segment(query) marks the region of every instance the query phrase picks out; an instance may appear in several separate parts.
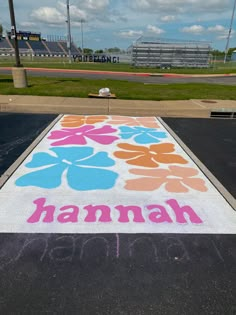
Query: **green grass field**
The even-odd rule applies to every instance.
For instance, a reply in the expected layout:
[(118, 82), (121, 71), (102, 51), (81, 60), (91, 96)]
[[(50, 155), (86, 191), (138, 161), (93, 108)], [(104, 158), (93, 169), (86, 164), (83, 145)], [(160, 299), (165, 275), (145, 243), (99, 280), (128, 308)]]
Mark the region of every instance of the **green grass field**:
[[(236, 73), (236, 62), (227, 62), (225, 65), (222, 61), (217, 62), (207, 69), (188, 68), (174, 69), (170, 69), (150, 68), (141, 68), (133, 67), (128, 64), (120, 63), (113, 64), (107, 63), (80, 63), (76, 62), (68, 63), (68, 59), (64, 58), (49, 58), (45, 59), (34, 57), (33, 61), (28, 58), (30, 57), (24, 58), (22, 56), (21, 61), (25, 67), (42, 68), (72, 69), (89, 70), (107, 71), (130, 72), (158, 73), (168, 72), (172, 73), (187, 74), (223, 74)], [(10, 60), (4, 57), (0, 57), (0, 67), (10, 67), (14, 65), (14, 61), (13, 56)]]
[(236, 90), (235, 86), (231, 86), (211, 84), (169, 84), (165, 85), (147, 84), (115, 80), (100, 80), (60, 78), (28, 77), (28, 81), (29, 87), (21, 89), (14, 88), (12, 78), (13, 77), (5, 75), (0, 77), (0, 94), (7, 95), (27, 95), (50, 96), (77, 97), (85, 98), (90, 93), (98, 93), (99, 88), (108, 86), (112, 93), (116, 94), (117, 98), (121, 99), (140, 100), (174, 100), (197, 99), (221, 99), (236, 100)]

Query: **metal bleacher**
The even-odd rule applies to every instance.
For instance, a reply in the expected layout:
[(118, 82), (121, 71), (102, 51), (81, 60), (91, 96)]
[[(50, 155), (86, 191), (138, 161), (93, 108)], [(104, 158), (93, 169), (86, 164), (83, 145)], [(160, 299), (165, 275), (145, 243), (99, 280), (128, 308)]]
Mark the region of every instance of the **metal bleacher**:
[[(81, 53), (72, 42), (71, 45), (71, 51), (72, 55), (77, 55)], [(60, 44), (66, 52), (67, 50), (68, 52), (67, 44), (66, 42), (60, 42)]]
[(209, 43), (203, 42), (184, 41), (176, 40), (150, 39), (146, 39), (142, 37), (132, 46), (132, 63), (134, 66), (149, 67), (158, 67), (162, 68), (169, 67), (193, 67), (204, 68), (209, 66), (209, 57), (211, 48)]
[(5, 38), (1, 38), (0, 41), (0, 49), (3, 49), (1, 48), (6, 49), (11, 48), (10, 44), (8, 42)]
[(44, 56), (49, 54), (48, 50), (46, 48), (41, 41), (35, 41), (29, 40), (27, 41), (30, 47), (33, 51), (35, 56)]
[(19, 49), (29, 49), (29, 47), (26, 42), (27, 41), (22, 40), (18, 40), (18, 45)]
[[(19, 31), (17, 34), (17, 39), (19, 50), (20, 55), (24, 56), (28, 56), (35, 57), (33, 56), (42, 57), (65, 57), (68, 55), (68, 51), (67, 44), (66, 40), (57, 39), (49, 40), (41, 39), (41, 33), (33, 33), (26, 31)], [(10, 32), (8, 32), (6, 38), (0, 38), (0, 55), (5, 56), (10, 56), (14, 55), (14, 41)], [(81, 54), (81, 51), (71, 42), (71, 53), (73, 57)]]
[(13, 52), (13, 48), (10, 44), (7, 39), (3, 38), (0, 38), (0, 55), (8, 55), (12, 53)]
[(54, 56), (58, 56), (65, 55), (65, 53), (61, 47), (60, 46), (58, 42), (52, 41), (46, 41), (45, 44), (50, 52), (50, 55)]

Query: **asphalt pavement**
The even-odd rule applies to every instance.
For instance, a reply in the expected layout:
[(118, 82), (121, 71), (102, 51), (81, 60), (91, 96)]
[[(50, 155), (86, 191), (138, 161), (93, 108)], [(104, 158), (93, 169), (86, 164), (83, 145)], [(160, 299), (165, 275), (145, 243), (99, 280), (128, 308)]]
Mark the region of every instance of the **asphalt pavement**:
[[(80, 78), (100, 80), (103, 79), (122, 80), (126, 81), (139, 82), (149, 84), (160, 84), (183, 83), (202, 83), (215, 84), (232, 85), (236, 85), (236, 75), (214, 75), (214, 72), (212, 75), (198, 76), (187, 75), (165, 74), (158, 73), (154, 74), (145, 74), (145, 75), (138, 73), (126, 73), (97, 71), (75, 70), (60, 69), (60, 71), (53, 69), (46, 69), (26, 68), (28, 75), (32, 76), (41, 77), (49, 77)], [(0, 68), (0, 74), (11, 74), (11, 68)]]

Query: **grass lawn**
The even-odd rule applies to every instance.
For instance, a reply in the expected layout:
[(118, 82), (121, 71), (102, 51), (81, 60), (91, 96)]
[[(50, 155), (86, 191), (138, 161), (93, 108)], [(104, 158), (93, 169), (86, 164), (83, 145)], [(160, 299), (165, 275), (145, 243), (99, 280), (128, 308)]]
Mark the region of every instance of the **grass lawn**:
[(12, 77), (5, 75), (0, 77), (0, 94), (11, 95), (27, 95), (50, 96), (79, 97), (88, 97), (88, 93), (98, 93), (98, 90), (102, 87), (108, 86), (112, 93), (116, 94), (117, 98), (121, 99), (144, 100), (173, 100), (196, 99), (221, 99), (236, 100), (236, 90), (235, 86), (208, 84), (200, 84), (196, 83), (192, 84), (170, 84), (164, 85), (150, 84), (146, 85), (142, 83), (113, 80), (100, 80), (60, 78), (32, 77), (28, 77), (29, 88), (15, 89), (13, 85)]
[[(119, 63), (114, 64), (110, 63), (83, 63), (73, 62), (69, 64), (67, 59), (59, 59), (55, 58), (48, 61), (44, 59), (35, 57), (34, 62), (27, 59), (21, 59), (21, 61), (25, 67), (40, 68), (46, 68), (69, 69), (90, 70), (107, 71), (128, 72), (151, 73), (166, 73), (164, 72), (183, 74), (223, 74), (236, 73), (236, 62), (229, 62), (225, 64), (221, 62), (216, 63), (214, 66), (207, 69), (188, 68), (174, 69), (147, 68), (138, 68), (130, 66), (129, 64)], [(11, 61), (0, 58), (0, 67), (12, 67), (14, 64), (14, 60)]]

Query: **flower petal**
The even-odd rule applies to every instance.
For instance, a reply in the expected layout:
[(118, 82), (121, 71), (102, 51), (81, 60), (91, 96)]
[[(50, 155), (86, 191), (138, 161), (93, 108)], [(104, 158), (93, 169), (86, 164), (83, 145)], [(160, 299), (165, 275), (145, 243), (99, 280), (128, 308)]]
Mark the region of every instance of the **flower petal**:
[(113, 153), (115, 157), (122, 159), (129, 159), (140, 156), (142, 156), (145, 154), (142, 152), (132, 152), (120, 151), (116, 151)]
[(121, 124), (130, 126), (137, 125), (137, 123), (133, 117), (123, 116), (119, 116), (113, 115), (112, 118), (113, 119), (108, 122), (108, 123), (113, 124)]
[(198, 173), (199, 173), (197, 169), (192, 168), (188, 167), (175, 166), (171, 165), (173, 166), (169, 166), (170, 172), (171, 170), (171, 175), (185, 178), (186, 177), (190, 177), (198, 175)]
[(167, 136), (165, 132), (157, 131), (153, 131), (149, 132), (150, 135), (157, 138), (167, 138)]
[(98, 115), (96, 116), (87, 116), (86, 119), (86, 123), (89, 124), (93, 124), (105, 121), (107, 118), (108, 120), (108, 117), (104, 115)]
[(92, 155), (94, 150), (92, 147), (58, 147), (54, 148), (51, 148), (50, 150), (56, 153), (58, 157), (59, 157), (61, 161), (64, 160), (70, 161), (71, 162), (75, 162), (79, 160), (83, 159)]
[(120, 138), (123, 139), (128, 139), (132, 138), (134, 134), (132, 133), (122, 133), (121, 135), (120, 133)]
[(117, 145), (119, 148), (124, 149), (130, 151), (137, 151), (142, 152), (149, 153), (149, 151), (147, 147), (143, 146), (132, 145), (127, 143), (121, 143)]
[(60, 160), (57, 158), (59, 157), (55, 157), (47, 153), (43, 152), (39, 152), (34, 154), (31, 161), (25, 165), (26, 167), (31, 168), (35, 168), (44, 166), (48, 165), (57, 164)]
[(96, 127), (92, 125), (84, 125), (78, 128), (68, 129), (63, 129), (65, 130), (69, 130), (74, 133), (76, 134), (77, 133), (84, 133), (94, 129)]
[(69, 115), (67, 116), (65, 116), (61, 122), (61, 125), (64, 127), (78, 127), (84, 124), (85, 116)]
[(184, 178), (182, 181), (184, 184), (195, 190), (199, 191), (204, 192), (208, 191), (208, 189), (205, 185), (205, 181), (203, 179), (197, 178)]
[(134, 129), (138, 132), (140, 133), (143, 132), (148, 133), (157, 131), (153, 128), (149, 128), (141, 126), (137, 126), (132, 128)]
[(136, 118), (137, 122), (139, 122), (139, 124), (145, 127), (154, 128), (160, 128), (157, 122), (155, 117), (140, 117)]
[(62, 140), (61, 140), (51, 143), (51, 146), (57, 146), (70, 145), (74, 145), (78, 144), (79, 145), (83, 145), (87, 144), (86, 138), (82, 135), (71, 135), (73, 136), (69, 136)]
[(140, 144), (144, 144), (157, 143), (161, 142), (156, 138), (151, 135), (152, 134), (148, 134), (142, 133), (144, 134), (141, 134), (137, 136), (134, 138), (135, 142), (139, 143)]
[(90, 134), (86, 134), (86, 137), (89, 138), (94, 141), (98, 143), (106, 145), (110, 144), (119, 139), (119, 137), (108, 135), (100, 135)]
[(109, 133), (113, 133), (117, 131), (117, 129), (111, 128), (113, 127), (109, 125), (105, 125), (100, 128), (96, 128), (90, 131), (89, 134), (98, 135), (96, 134), (101, 135)]
[(53, 166), (40, 170), (29, 173), (17, 179), (15, 183), (18, 186), (23, 187), (28, 186), (32, 186), (49, 189), (55, 188), (59, 186), (60, 187), (62, 174), (67, 167), (67, 165), (65, 164), (58, 164)]
[(164, 143), (160, 144), (155, 144), (150, 146), (150, 151), (153, 151), (157, 153), (169, 153), (174, 152), (175, 148), (174, 149), (174, 144), (170, 143)]
[(134, 128), (127, 126), (120, 126), (119, 128), (122, 133), (139, 133), (139, 131), (134, 130)]
[(143, 177), (141, 178), (129, 180), (126, 181), (125, 189), (129, 190), (140, 191), (152, 191), (157, 189), (165, 182), (161, 179), (155, 178), (149, 178)]
[(100, 152), (88, 158), (77, 162), (76, 165), (82, 165), (102, 167), (103, 166), (105, 167), (114, 166), (115, 164), (114, 160), (113, 160), (107, 156), (109, 155), (105, 152)]
[(70, 131), (74, 129), (62, 129), (64, 130), (60, 130), (52, 131), (51, 134), (46, 138), (51, 139), (59, 139), (67, 137), (74, 134), (74, 133)]
[(68, 170), (67, 177), (68, 181), (68, 185), (73, 189), (83, 191), (102, 189), (109, 189), (114, 187), (118, 174), (112, 171), (108, 170), (101, 169), (95, 168), (89, 168), (77, 167), (72, 165)]
[(135, 159), (131, 159), (125, 162), (128, 164), (140, 166), (153, 168), (158, 167), (158, 163), (154, 162), (149, 156), (145, 155), (138, 157)]
[(181, 193), (185, 193), (189, 191), (188, 188), (183, 185), (179, 179), (168, 179), (168, 181), (165, 186), (165, 188), (168, 192)]
[(175, 163), (182, 164), (186, 164), (189, 162), (179, 155), (175, 154), (160, 154), (162, 153), (155, 155), (154, 154), (153, 159), (156, 161), (160, 163), (168, 164)]

